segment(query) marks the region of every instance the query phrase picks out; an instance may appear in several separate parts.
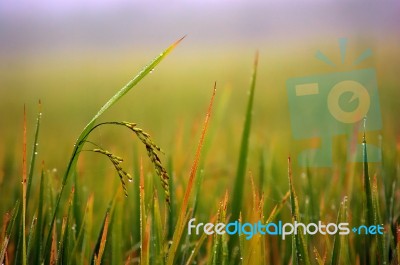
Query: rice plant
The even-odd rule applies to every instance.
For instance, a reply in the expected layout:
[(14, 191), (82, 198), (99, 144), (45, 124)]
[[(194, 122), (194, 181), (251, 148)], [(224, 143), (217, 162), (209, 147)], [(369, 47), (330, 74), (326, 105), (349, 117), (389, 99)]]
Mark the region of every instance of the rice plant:
[[(6, 174), (6, 181), (20, 183), (13, 191), (1, 189), (1, 194), (17, 198), (9, 205), (1, 205), (0, 264), (238, 264), (400, 264), (399, 181), (399, 162), (397, 157), (388, 157), (381, 169), (371, 174), (365, 133), (363, 139), (363, 163), (350, 165), (351, 181), (339, 183), (334, 171), (329, 173), (333, 184), (328, 186), (326, 181), (321, 181), (322, 173), (309, 168), (304, 171), (305, 177), (298, 177), (293, 169), (293, 158), (276, 150), (271, 155), (265, 147), (252, 147), (253, 115), (259, 57), (256, 53), (253, 65), (246, 108), (243, 112), (244, 123), (235, 125), (241, 133), (240, 147), (236, 154), (237, 164), (227, 173), (228, 185), (210, 186), (219, 181), (210, 168), (206, 161), (215, 159), (211, 147), (225, 148), (216, 138), (216, 126), (230, 114), (225, 112), (230, 92), (219, 88), (217, 83), (209, 87), (210, 100), (196, 133), (199, 140), (185, 143), (195, 149), (194, 154), (188, 153), (183, 157), (162, 149), (155, 143), (160, 134), (156, 132), (150, 134), (133, 122), (119, 121), (99, 121), (104, 113), (152, 71), (182, 40), (182, 38), (167, 48), (103, 105), (78, 136), (62, 177), (47, 168), (44, 161), (38, 170), (37, 155), (42, 127), (42, 105), (40, 101), (32, 145), (28, 144), (27, 132), (31, 130), (24, 111), (21, 173), (22, 179), (16, 180)], [(250, 233), (246, 229), (237, 234), (204, 233), (221, 223), (255, 224), (270, 228), (279, 223), (296, 224), (317, 222), (320, 217), (324, 223), (340, 224), (347, 223), (349, 229), (365, 225), (376, 227), (367, 233), (330, 234), (326, 233), (307, 234), (304, 227), (284, 238), (279, 234)], [(85, 177), (78, 165), (79, 157), (90, 159), (89, 153), (98, 154), (111, 164), (114, 172), (96, 175), (95, 183), (113, 193), (111, 197), (85, 190), (80, 181)], [(95, 140), (95, 132), (109, 130), (111, 126), (128, 131), (132, 137), (125, 140), (134, 146), (134, 161), (129, 161), (112, 151), (114, 147)], [(191, 221), (208, 225), (199, 233), (190, 233), (188, 225)], [(188, 158), (191, 162), (190, 171), (175, 164)], [(391, 173), (390, 182), (382, 180), (382, 175)], [(376, 233), (379, 224), (384, 230), (383, 234)], [(29, 147), (33, 151), (29, 161), (27, 155)], [(250, 159), (259, 163), (255, 169)], [(113, 187), (115, 178), (120, 183)], [(208, 194), (212, 189), (217, 194)], [(229, 136), (222, 128), (223, 135)], [(143, 150), (147, 155), (140, 155)]]

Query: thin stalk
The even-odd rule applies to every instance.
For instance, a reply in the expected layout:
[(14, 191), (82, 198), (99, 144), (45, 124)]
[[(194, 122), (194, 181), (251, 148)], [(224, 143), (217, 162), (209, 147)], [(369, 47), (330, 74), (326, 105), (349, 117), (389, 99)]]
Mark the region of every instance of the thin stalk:
[(23, 131), (23, 144), (22, 173), (22, 227), (22, 237), (23, 241), (22, 260), (23, 265), (27, 265), (27, 257), (26, 252), (27, 248), (26, 243), (26, 233), (25, 235), (26, 227), (26, 207), (27, 185), (27, 167), (26, 154), (27, 138), (26, 133), (27, 135), (26, 113), (26, 109), (24, 105), (24, 110)]

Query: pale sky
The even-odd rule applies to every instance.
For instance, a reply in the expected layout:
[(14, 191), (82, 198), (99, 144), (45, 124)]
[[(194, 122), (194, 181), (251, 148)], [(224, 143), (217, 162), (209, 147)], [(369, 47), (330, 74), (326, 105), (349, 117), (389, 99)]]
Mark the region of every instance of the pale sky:
[(50, 0), (32, 1), (1, 0), (0, 5), (0, 54), (7, 54), (11, 52), (35, 52), (41, 49), (55, 49), (69, 47), (116, 47), (138, 43), (146, 45), (159, 42), (167, 43), (187, 33), (193, 42), (210, 45), (223, 43), (232, 45), (238, 42), (280, 41), (285, 42), (317, 37), (334, 39), (353, 34), (375, 38), (383, 38), (397, 33), (400, 22), (400, 4), (396, 2), (340, 1), (293, 0), (273, 1), (238, 0), (234, 1), (224, 0), (215, 1), (211, 0), (171, 1), (85, 0), (54, 1)]

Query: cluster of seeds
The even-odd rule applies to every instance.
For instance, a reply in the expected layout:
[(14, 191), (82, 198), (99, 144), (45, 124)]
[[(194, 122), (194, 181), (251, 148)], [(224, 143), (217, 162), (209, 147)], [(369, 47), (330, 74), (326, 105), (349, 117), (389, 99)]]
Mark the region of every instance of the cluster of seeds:
[(127, 127), (132, 130), (146, 147), (147, 153), (149, 157), (155, 168), (156, 173), (160, 178), (161, 184), (163, 188), (165, 193), (165, 197), (168, 204), (170, 203), (169, 182), (169, 177), (165, 168), (162, 164), (158, 154), (158, 152), (162, 152), (159, 146), (156, 145), (151, 139), (149, 134), (145, 132), (140, 128), (136, 127), (136, 123), (126, 122), (122, 122), (121, 124)]
[[(93, 127), (87, 134), (88, 135), (95, 129), (103, 125), (117, 125), (126, 127), (133, 131), (140, 140), (145, 146), (149, 157), (154, 167), (157, 174), (160, 178), (163, 189), (165, 193), (165, 199), (168, 204), (170, 204), (169, 179), (169, 177), (165, 168), (162, 164), (158, 152), (164, 153), (163, 152), (160, 147), (155, 144), (151, 139), (149, 134), (145, 132), (140, 128), (138, 128), (136, 123), (126, 122), (125, 121), (119, 122), (114, 122), (106, 122), (100, 123)], [(107, 156), (113, 164), (117, 171), (121, 180), (125, 194), (127, 196), (127, 192), (125, 184), (124, 177), (128, 178), (129, 181), (132, 181), (132, 177), (119, 165), (123, 160), (123, 159), (101, 148), (96, 144), (92, 142), (86, 140), (81, 142), (82, 143), (88, 142), (94, 144), (97, 148), (89, 151), (100, 153)]]
[(114, 166), (119, 176), (124, 190), (125, 196), (127, 196), (127, 192), (126, 185), (124, 179), (125, 176), (130, 182), (133, 180), (131, 175), (124, 170), (121, 166), (120, 164), (124, 161), (123, 160), (122, 158), (115, 155), (106, 150), (101, 149), (97, 148), (92, 150), (91, 151), (102, 154), (107, 156)]

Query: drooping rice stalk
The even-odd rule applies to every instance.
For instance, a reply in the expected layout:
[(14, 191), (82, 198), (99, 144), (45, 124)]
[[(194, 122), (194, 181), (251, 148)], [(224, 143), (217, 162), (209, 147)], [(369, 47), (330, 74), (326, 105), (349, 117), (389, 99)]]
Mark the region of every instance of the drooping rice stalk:
[[(167, 55), (171, 53), (178, 44), (182, 41), (184, 37), (183, 37), (171, 45), (156, 57), (151, 63), (146, 66), (131, 80), (103, 105), (94, 117), (90, 121), (85, 127), (79, 136), (74, 146), (74, 148), (66, 170), (62, 180), (60, 191), (58, 194), (53, 214), (50, 223), (49, 227), (49, 231), (52, 231), (64, 189), (68, 178), (72, 172), (74, 172), (79, 154), (83, 147), (83, 144), (89, 135), (88, 136), (88, 132), (92, 129), (96, 122), (102, 115), (106, 111), (118, 101), (126, 94), (135, 86), (157, 66)], [(51, 233), (49, 232), (46, 242), (46, 248), (49, 248), (51, 241)], [(43, 257), (44, 262), (47, 262), (45, 257)]]

